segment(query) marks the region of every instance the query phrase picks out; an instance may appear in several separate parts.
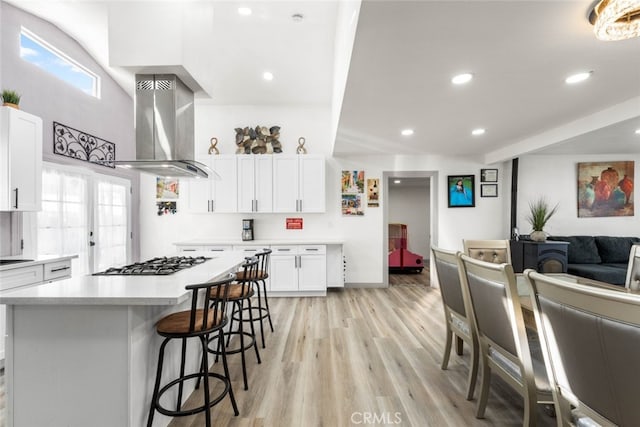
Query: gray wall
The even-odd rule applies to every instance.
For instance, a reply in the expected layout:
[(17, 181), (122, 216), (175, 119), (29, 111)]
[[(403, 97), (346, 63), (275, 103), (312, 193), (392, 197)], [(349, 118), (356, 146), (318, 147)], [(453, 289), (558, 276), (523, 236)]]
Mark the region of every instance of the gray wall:
[[(96, 62), (76, 41), (50, 23), (3, 2), (0, 5), (0, 84), (3, 89), (13, 89), (22, 94), (20, 108), (43, 119), (43, 159), (47, 161), (87, 167), (103, 174), (115, 175), (132, 179), (132, 222), (134, 237), (138, 235), (138, 173), (101, 166), (53, 154), (53, 121), (59, 122), (116, 144), (116, 159), (135, 159), (135, 138), (133, 100)], [(25, 27), (98, 75), (101, 81), (101, 98), (97, 99), (84, 93), (36, 66), (21, 59), (19, 53), (21, 25)], [(2, 213), (0, 217), (0, 246), (4, 249), (11, 240), (20, 236), (8, 236), (5, 230), (8, 214)], [(140, 245), (134, 239), (133, 256), (136, 260)]]
[(397, 187), (390, 183), (388, 193), (388, 206), (389, 210), (388, 219), (388, 223), (399, 223), (407, 225), (408, 243), (408, 250), (414, 253), (421, 255), (425, 259), (429, 259), (430, 241), (430, 191), (428, 185), (420, 186)]

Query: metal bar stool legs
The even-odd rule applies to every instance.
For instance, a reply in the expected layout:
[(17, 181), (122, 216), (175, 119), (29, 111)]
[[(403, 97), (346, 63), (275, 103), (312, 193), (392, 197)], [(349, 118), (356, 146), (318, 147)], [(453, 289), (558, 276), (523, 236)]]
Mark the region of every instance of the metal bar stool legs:
[[(223, 347), (221, 352), (224, 368), (224, 375), (216, 373), (209, 372), (208, 344), (210, 335), (215, 335), (223, 340), (223, 328), (227, 323), (226, 309), (227, 291), (226, 286), (236, 277), (232, 275), (227, 279), (221, 281), (187, 286), (186, 289), (192, 291), (192, 299), (191, 310), (182, 311), (170, 314), (159, 321), (156, 326), (156, 332), (165, 338), (160, 345), (156, 376), (147, 422), (148, 427), (152, 426), (155, 412), (174, 417), (193, 415), (205, 411), (205, 423), (207, 427), (211, 427), (211, 408), (222, 400), (225, 396), (229, 395), (235, 416), (239, 414), (232, 388), (226, 361), (226, 355)], [(173, 338), (182, 340), (181, 346), (179, 376), (161, 387), (166, 346)], [(182, 400), (184, 384), (192, 380), (197, 380), (196, 389), (202, 379), (204, 384), (204, 401), (202, 405), (194, 408), (182, 409)], [(198, 338), (201, 344), (202, 354), (200, 369), (195, 373), (185, 374), (187, 339)], [(175, 410), (162, 406), (160, 402), (163, 394), (176, 386), (178, 390)], [(223, 390), (213, 399), (210, 395), (209, 378), (215, 378), (224, 384)], [(202, 308), (198, 308), (198, 294), (203, 294), (205, 301)], [(209, 305), (213, 294), (217, 298)]]

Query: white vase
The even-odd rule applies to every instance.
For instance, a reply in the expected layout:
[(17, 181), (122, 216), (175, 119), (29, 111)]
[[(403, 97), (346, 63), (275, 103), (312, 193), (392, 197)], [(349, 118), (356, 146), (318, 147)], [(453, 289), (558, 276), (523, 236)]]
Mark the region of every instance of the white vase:
[(530, 237), (532, 241), (542, 242), (546, 241), (546, 233), (543, 231), (533, 231), (530, 233)]

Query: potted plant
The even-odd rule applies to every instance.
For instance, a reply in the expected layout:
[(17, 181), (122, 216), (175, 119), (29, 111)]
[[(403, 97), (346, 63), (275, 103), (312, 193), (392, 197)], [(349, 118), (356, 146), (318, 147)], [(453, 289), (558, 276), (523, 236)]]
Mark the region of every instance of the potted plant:
[(556, 213), (558, 207), (557, 203), (552, 209), (544, 198), (541, 198), (529, 204), (529, 214), (526, 219), (531, 225), (533, 230), (530, 234), (531, 240), (536, 241), (546, 241), (546, 233), (544, 232), (544, 228), (549, 219)]
[(6, 106), (14, 108), (19, 109), (19, 104), (21, 96), (16, 91), (10, 90), (3, 90), (1, 95), (3, 102), (3, 106)]

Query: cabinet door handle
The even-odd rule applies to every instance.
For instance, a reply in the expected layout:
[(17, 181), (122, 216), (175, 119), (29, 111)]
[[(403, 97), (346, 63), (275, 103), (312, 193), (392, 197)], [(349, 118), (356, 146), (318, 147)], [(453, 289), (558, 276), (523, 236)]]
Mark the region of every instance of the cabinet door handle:
[(303, 211), (302, 200), (301, 198), (299, 201), (300, 208), (299, 212), (302, 212)]
[(291, 250), (292, 249), (288, 249), (288, 248), (286, 249), (277, 249), (278, 252), (287, 252)]
[(211, 200), (212, 212), (215, 212), (215, 200)]
[(255, 212), (258, 212), (258, 200), (255, 200)]
[(71, 268), (69, 266), (65, 266), (63, 267), (53, 269), (49, 270), (53, 273), (54, 272), (57, 272), (67, 270)]
[(320, 249), (316, 248), (305, 248), (305, 251), (317, 251)]
[(195, 249), (182, 249), (183, 252), (192, 251), (190, 252), (194, 252), (197, 250)]
[(14, 208), (17, 209), (18, 209), (19, 191), (19, 189), (17, 188), (15, 188), (15, 203)]

